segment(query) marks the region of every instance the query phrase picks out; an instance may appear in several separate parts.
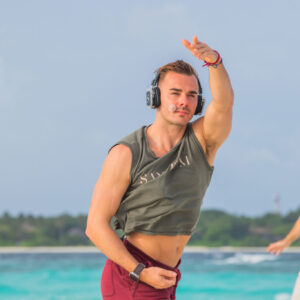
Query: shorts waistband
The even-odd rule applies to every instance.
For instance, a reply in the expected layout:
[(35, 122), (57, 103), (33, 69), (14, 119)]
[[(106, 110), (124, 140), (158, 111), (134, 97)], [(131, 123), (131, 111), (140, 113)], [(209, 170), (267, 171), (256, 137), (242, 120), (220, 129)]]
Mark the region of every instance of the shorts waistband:
[(154, 259), (148, 255), (132, 244), (125, 238), (123, 241), (123, 242), (125, 246), (132, 255), (136, 258), (140, 260), (140, 262), (145, 263), (147, 267), (152, 266), (154, 266), (159, 267), (176, 272), (181, 262), (181, 259), (180, 259), (175, 267), (171, 267), (160, 262)]

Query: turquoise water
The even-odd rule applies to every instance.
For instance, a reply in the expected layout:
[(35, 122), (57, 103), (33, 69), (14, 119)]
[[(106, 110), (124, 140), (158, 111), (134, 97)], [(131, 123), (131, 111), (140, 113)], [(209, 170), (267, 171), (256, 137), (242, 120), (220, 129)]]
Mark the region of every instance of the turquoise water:
[[(242, 300), (254, 299), (259, 300), (286, 300), (290, 298), (300, 265), (300, 254), (284, 253), (277, 257), (262, 253), (232, 253), (213, 252), (209, 253), (184, 253), (181, 268), (182, 276), (177, 293), (177, 299), (192, 300)], [(60, 300), (67, 299), (74, 300), (101, 299), (100, 290), (100, 278), (105, 259), (102, 254), (0, 254), (0, 299), (11, 300), (51, 300)]]

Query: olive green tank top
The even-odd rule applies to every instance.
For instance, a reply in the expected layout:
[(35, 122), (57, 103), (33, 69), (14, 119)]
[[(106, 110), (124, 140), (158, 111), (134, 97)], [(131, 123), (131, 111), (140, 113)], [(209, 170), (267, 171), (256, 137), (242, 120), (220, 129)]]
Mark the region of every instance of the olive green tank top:
[(161, 157), (156, 157), (149, 147), (146, 135), (147, 126), (144, 126), (123, 139), (116, 144), (123, 144), (129, 147), (132, 153), (132, 163), (130, 172), (131, 182), (125, 194), (115, 215), (115, 220), (113, 224), (114, 229), (122, 229), (126, 236), (132, 232), (138, 232), (151, 235), (190, 235), (194, 230), (198, 222), (202, 200), (210, 181), (214, 169), (208, 163), (201, 145), (195, 135), (191, 124), (188, 124), (183, 137), (168, 153)]

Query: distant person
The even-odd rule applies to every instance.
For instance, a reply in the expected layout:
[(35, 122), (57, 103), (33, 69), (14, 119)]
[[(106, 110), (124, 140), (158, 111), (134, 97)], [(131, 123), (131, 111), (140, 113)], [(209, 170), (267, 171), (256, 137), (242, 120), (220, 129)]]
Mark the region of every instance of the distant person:
[[(183, 44), (198, 59), (204, 61), (209, 70), (209, 81), (212, 99), (207, 108), (205, 115), (190, 123), (194, 115), (201, 113), (203, 106), (202, 89), (196, 72), (193, 67), (181, 60), (169, 63), (159, 68), (147, 94), (147, 104), (156, 110), (156, 118), (152, 124), (141, 128), (121, 140), (111, 148), (104, 163), (102, 171), (94, 190), (88, 217), (86, 233), (91, 240), (108, 258), (104, 267), (101, 280), (101, 290), (103, 299), (144, 299), (175, 299), (176, 288), (181, 275), (178, 269), (183, 251), (193, 232), (198, 221), (203, 197), (210, 182), (213, 171), (213, 164), (217, 150), (230, 134), (232, 120), (233, 92), (229, 78), (219, 53), (194, 37), (192, 43), (183, 39)], [(121, 240), (113, 229), (122, 229), (126, 236)], [(110, 223), (114, 215), (116, 219), (112, 230)], [(134, 112), (132, 105), (129, 111)], [(132, 102), (128, 99), (129, 107)]]
[[(272, 243), (267, 247), (267, 251), (278, 256), (284, 249), (288, 247), (295, 241), (300, 238), (300, 218), (299, 216), (296, 222), (291, 230), (286, 236), (285, 238), (276, 242)], [(300, 271), (296, 282), (291, 300), (300, 300)]]

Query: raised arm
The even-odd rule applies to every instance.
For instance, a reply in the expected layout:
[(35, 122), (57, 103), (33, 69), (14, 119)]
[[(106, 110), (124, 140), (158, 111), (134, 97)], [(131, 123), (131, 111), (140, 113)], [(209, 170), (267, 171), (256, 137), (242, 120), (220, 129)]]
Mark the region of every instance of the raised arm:
[(206, 44), (199, 41), (195, 35), (191, 44), (187, 40), (183, 40), (184, 46), (191, 51), (194, 56), (198, 59), (210, 63), (218, 62), (216, 65), (208, 67), (209, 71), (209, 81), (212, 98), (212, 100), (208, 106), (206, 111), (204, 117), (198, 119), (192, 124), (196, 135), (204, 147), (209, 160), (212, 162), (217, 150), (226, 139), (230, 133), (232, 121), (232, 111), (234, 95), (228, 74), (220, 58), (218, 59), (218, 54)]
[(284, 249), (288, 247), (296, 240), (300, 238), (300, 218), (299, 216), (296, 222), (291, 230), (286, 236), (285, 238), (276, 242), (272, 243), (267, 247), (267, 251), (273, 254), (279, 255)]
[[(109, 153), (103, 167), (100, 177), (96, 184), (92, 198), (87, 223), (86, 234), (95, 245), (110, 259), (125, 269), (129, 272), (133, 271), (139, 262), (129, 253), (119, 237), (112, 229), (110, 225), (110, 221), (115, 214), (126, 191), (130, 183), (130, 172), (132, 157), (130, 149), (124, 145), (116, 145)], [(143, 269), (140, 275), (141, 280), (156, 288), (166, 288), (175, 285), (176, 273), (171, 271), (154, 267)]]

